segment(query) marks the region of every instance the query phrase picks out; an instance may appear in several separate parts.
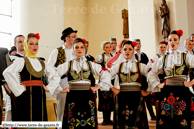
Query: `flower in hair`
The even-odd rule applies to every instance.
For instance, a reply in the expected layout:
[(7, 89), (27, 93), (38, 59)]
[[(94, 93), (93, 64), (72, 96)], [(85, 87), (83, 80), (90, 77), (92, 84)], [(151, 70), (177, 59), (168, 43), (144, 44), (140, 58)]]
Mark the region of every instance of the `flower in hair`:
[(176, 31), (179, 36), (182, 36), (183, 35), (183, 31), (181, 29)]
[(85, 44), (88, 42), (84, 39), (81, 40), (85, 43), (83, 44)]
[(136, 45), (136, 42), (133, 41), (132, 44), (135, 48)]
[(165, 41), (165, 44), (168, 45), (168, 43), (169, 42)]
[(36, 33), (35, 35), (38, 40), (40, 39), (39, 33)]

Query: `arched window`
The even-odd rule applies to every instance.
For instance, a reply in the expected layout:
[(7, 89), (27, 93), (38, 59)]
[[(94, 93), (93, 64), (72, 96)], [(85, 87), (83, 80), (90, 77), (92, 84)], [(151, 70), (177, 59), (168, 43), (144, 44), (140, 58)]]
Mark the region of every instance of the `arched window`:
[(4, 47), (10, 49), (11, 42), (11, 38), (12, 34), (11, 35), (12, 29), (12, 0), (0, 0), (0, 47)]

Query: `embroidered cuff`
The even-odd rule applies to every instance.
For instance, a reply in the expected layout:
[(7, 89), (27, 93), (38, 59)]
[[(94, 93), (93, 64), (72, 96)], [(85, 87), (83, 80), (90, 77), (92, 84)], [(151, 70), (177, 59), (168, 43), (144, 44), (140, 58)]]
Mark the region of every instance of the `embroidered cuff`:
[(154, 81), (152, 82), (152, 86), (153, 88), (157, 87), (158, 83), (159, 84), (161, 83), (158, 81)]
[(147, 91), (150, 92), (152, 91), (152, 86), (148, 86)]

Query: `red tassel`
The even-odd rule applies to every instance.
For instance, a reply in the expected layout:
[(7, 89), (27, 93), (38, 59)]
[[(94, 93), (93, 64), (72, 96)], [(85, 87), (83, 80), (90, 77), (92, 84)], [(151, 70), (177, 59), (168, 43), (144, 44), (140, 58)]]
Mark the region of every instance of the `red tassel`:
[(110, 68), (112, 67), (112, 63), (116, 61), (120, 55), (121, 53), (120, 49), (115, 56), (110, 59), (107, 63), (107, 67)]

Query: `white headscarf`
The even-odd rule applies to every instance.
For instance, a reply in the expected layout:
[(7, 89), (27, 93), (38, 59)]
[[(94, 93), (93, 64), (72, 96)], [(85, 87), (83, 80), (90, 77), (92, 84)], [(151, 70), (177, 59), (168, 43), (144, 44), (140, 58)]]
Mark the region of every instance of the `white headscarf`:
[[(182, 39), (180, 35), (177, 35), (181, 38), (179, 38), (179, 42), (178, 46), (176, 50), (171, 50), (169, 46), (169, 50), (170, 54), (172, 52), (185, 52), (185, 49), (181, 39)], [(180, 31), (179, 29), (178, 31)], [(182, 30), (181, 29), (181, 31), (182, 31)]]
[(187, 44), (187, 40), (188, 39), (184, 40), (184, 48), (185, 52), (192, 54), (193, 54), (193, 52), (189, 50), (188, 51)]
[[(78, 67), (77, 68), (76, 73), (78, 74), (81, 70), (83, 67), (84, 63), (87, 59), (85, 57), (85, 52), (86, 54), (85, 47), (84, 48), (84, 52), (82, 56), (77, 56), (74, 51), (74, 45), (77, 43), (73, 43), (72, 45), (73, 49), (73, 58), (77, 64), (76, 65), (80, 66)], [(78, 62), (74, 59), (78, 59), (76, 58), (80, 58), (80, 61)]]
[(177, 49), (183, 52), (185, 52), (184, 46), (181, 39), (182, 39), (181, 36), (180, 36), (178, 48)]
[[(162, 53), (160, 50), (160, 45), (159, 43), (158, 50), (158, 54), (160, 55), (164, 55), (168, 52), (166, 48), (166, 51), (165, 53)], [(167, 48), (167, 45), (166, 46)]]
[(134, 51), (132, 58), (128, 59), (125, 59), (124, 55), (123, 54), (123, 50), (124, 52), (123, 47), (124, 47), (123, 45), (121, 51), (124, 58), (123, 61), (126, 61), (124, 62), (129, 61), (127, 62), (132, 61), (130, 62), (134, 61), (137, 62), (136, 58), (135, 57), (135, 46), (134, 49), (133, 47)]

